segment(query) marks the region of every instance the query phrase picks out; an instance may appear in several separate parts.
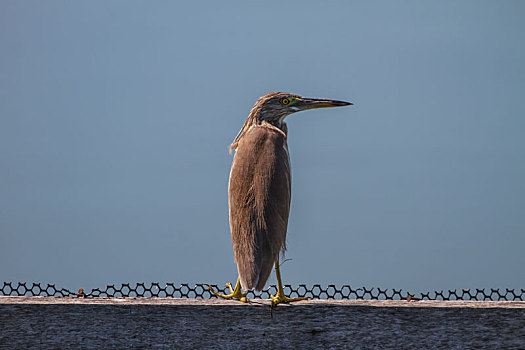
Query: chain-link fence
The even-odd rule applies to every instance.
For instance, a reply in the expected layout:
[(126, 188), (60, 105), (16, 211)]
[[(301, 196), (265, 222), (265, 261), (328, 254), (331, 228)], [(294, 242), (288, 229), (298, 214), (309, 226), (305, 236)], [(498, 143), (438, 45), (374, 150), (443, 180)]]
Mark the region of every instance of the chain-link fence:
[[(492, 301), (525, 301), (525, 289), (516, 290), (512, 289), (468, 289), (441, 291), (413, 294), (401, 289), (361, 288), (354, 288), (349, 285), (344, 285), (340, 287), (333, 285), (322, 286), (318, 284), (307, 286), (303, 284), (296, 287), (288, 285), (284, 287), (286, 295), (290, 297), (308, 297), (312, 299), (350, 299), (373, 300), (465, 300)], [(103, 289), (96, 288), (88, 292), (82, 288), (75, 292), (62, 288), (58, 288), (53, 284), (4, 282), (0, 290), (0, 296), (41, 296), (64, 297), (101, 298), (150, 297), (183, 298), (201, 298), (208, 299), (217, 297), (208, 290), (207, 284), (198, 284), (191, 286), (187, 284), (176, 285), (172, 283), (141, 283), (131, 284), (125, 283), (118, 286), (110, 285)], [(248, 299), (268, 299), (271, 294), (276, 295), (277, 289), (274, 284), (259, 293), (249, 291), (247, 295)], [(228, 287), (222, 287), (212, 284), (211, 286), (217, 291), (225, 294), (229, 292)]]

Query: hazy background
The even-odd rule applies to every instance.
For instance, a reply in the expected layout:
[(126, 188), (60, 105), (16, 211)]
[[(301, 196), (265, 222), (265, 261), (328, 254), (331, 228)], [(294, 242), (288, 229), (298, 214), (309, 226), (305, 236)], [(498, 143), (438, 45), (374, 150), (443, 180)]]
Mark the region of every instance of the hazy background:
[(54, 1), (1, 1), (0, 13), (0, 281), (50, 282), (67, 289), (101, 287), (108, 283), (161, 281), (222, 284), (236, 279), (227, 215), (227, 183), (232, 157), (227, 150), (257, 98), (268, 91), (287, 91), (311, 97), (325, 97), (353, 101), (354, 107), (301, 112), (288, 118), (293, 190), (287, 257), (293, 259), (282, 266), (285, 284), (329, 283), (419, 291), (455, 288), (525, 288), (525, 2), (515, 1), (382, 1), (296, 2)]

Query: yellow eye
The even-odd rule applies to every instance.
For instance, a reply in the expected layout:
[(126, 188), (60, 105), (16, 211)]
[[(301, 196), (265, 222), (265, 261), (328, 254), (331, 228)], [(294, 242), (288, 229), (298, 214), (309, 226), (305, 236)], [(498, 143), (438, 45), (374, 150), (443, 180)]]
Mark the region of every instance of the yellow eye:
[(290, 99), (288, 98), (285, 98), (281, 99), (281, 104), (285, 105), (289, 105), (290, 103)]

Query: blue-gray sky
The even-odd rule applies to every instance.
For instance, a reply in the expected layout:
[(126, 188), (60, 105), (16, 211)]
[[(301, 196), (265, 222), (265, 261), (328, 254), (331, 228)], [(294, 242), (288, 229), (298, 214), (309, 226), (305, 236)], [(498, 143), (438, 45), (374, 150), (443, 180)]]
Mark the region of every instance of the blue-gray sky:
[(354, 107), (300, 112), (288, 118), (293, 187), (287, 258), (293, 259), (283, 265), (284, 283), (329, 283), (419, 291), (454, 288), (524, 287), (525, 267), (525, 4), (518, 1), (395, 1), (274, 2), (74, 1), (0, 1), (0, 280), (53, 283), (67, 288), (96, 287), (111, 283), (153, 281), (225, 283), (236, 279), (227, 216), (227, 183), (232, 157), (227, 150), (257, 98), (268, 91), (286, 91), (311, 97), (325, 97), (353, 101)]

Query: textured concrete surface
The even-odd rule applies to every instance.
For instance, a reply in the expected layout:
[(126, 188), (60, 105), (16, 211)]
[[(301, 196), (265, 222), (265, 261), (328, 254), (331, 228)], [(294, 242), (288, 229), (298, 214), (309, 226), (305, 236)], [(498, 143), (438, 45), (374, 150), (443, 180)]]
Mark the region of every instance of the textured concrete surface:
[(295, 348), (412, 349), (445, 348), (516, 349), (525, 348), (525, 302), (500, 302), (358, 301), (354, 300), (338, 301), (309, 301), (275, 307), (272, 313), (267, 301), (250, 304), (217, 300), (142, 298), (110, 299), (90, 299), (35, 297), (0, 297), (0, 348), (80, 348), (84, 349), (109, 348)]

